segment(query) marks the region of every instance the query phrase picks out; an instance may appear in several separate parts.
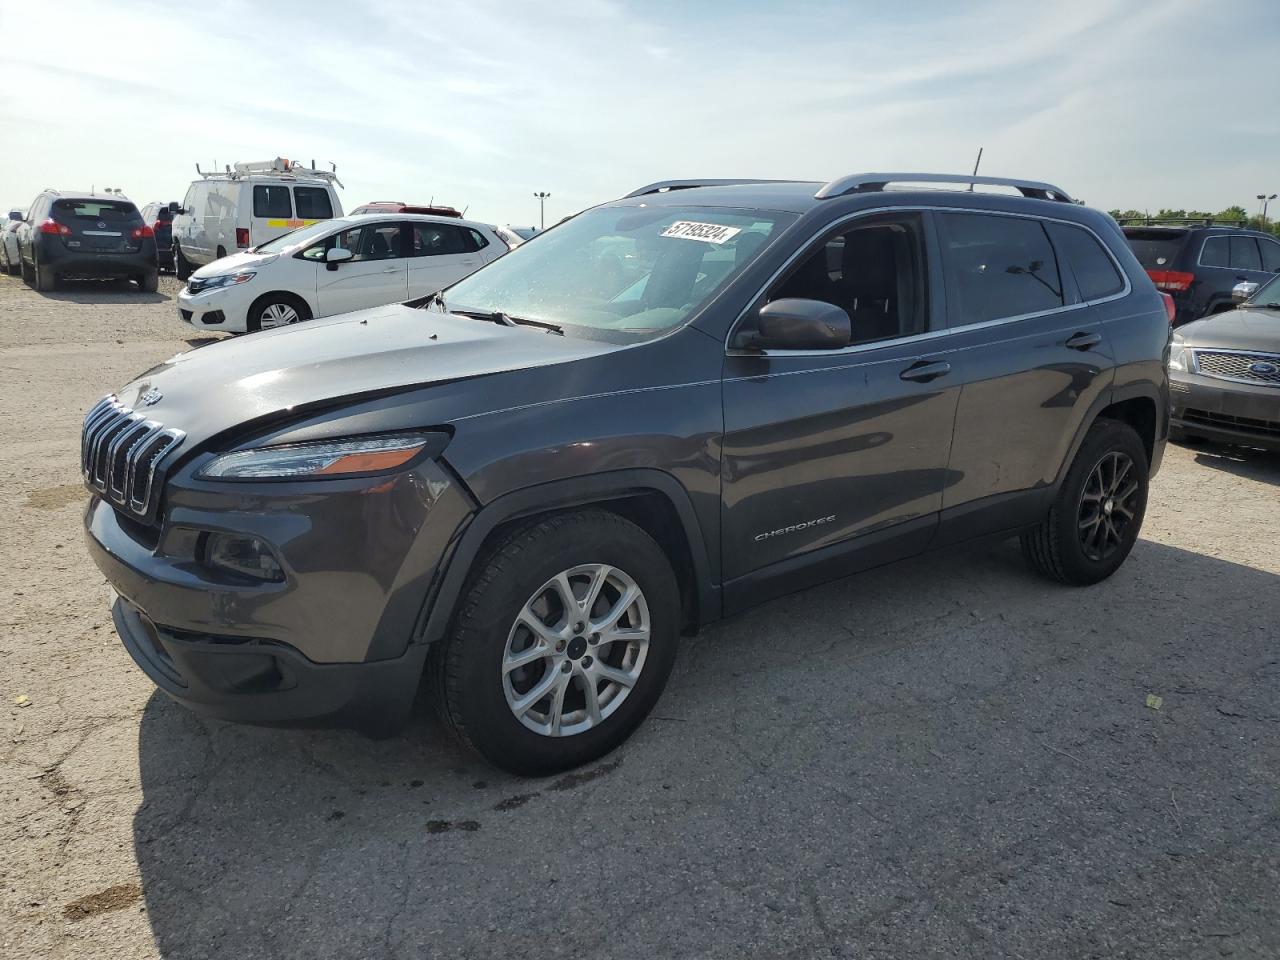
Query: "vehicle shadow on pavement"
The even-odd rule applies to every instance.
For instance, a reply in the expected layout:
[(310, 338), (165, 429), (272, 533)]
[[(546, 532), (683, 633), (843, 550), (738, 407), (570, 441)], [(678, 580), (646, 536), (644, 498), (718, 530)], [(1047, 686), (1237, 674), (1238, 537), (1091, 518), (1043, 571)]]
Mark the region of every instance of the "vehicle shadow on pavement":
[(564, 777), (524, 781), (497, 772), (448, 744), (423, 701), (403, 736), (376, 742), (346, 732), (255, 729), (199, 719), (157, 693), (146, 706), (139, 733), (142, 791), (133, 829), (147, 915), (161, 956), (434, 957), (527, 955), (533, 943), (565, 956), (955, 956), (958, 942), (982, 956), (1114, 956), (1135, 945), (1159, 943), (1167, 955), (1276, 955), (1280, 931), (1273, 892), (1280, 831), (1273, 798), (1280, 783), (1280, 660), (1273, 633), (1280, 616), (1280, 577), (1262, 570), (1143, 540), (1117, 576), (1088, 590), (1051, 585), (1025, 571), (1014, 545), (958, 548), (806, 591), (728, 620), (685, 642), (668, 690), (645, 725), (610, 758)]
[(1194, 446), (1196, 464), (1219, 470), (1248, 479), (1280, 486), (1280, 452), (1267, 451), (1259, 449), (1208, 444)]
[(63, 280), (53, 291), (34, 291), (37, 295), (49, 300), (89, 305), (126, 302), (141, 304), (151, 304), (171, 302), (174, 298), (162, 292), (147, 293), (142, 291), (132, 282), (125, 280)]

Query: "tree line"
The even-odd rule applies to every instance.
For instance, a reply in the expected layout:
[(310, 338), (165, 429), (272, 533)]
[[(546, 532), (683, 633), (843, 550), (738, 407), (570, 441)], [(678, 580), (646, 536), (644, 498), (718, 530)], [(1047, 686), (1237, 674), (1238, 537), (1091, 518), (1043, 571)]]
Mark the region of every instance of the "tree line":
[[(1220, 212), (1162, 208), (1154, 212), (1146, 210), (1124, 210), (1114, 209), (1107, 212), (1114, 218), (1124, 224), (1140, 223), (1148, 218), (1155, 221), (1172, 220), (1201, 221), (1211, 219), (1216, 223), (1224, 223), (1237, 224), (1246, 228), (1280, 235), (1280, 222), (1270, 216), (1270, 209), (1265, 223), (1259, 212), (1252, 215), (1241, 205), (1233, 205)], [(1280, 199), (1274, 202), (1280, 211)]]

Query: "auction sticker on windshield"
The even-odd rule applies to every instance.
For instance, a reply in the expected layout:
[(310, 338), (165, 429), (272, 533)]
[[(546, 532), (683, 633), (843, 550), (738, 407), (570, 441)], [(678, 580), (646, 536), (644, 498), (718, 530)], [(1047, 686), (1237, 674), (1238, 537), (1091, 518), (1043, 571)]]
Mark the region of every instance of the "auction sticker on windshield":
[(720, 244), (726, 242), (741, 232), (741, 228), (725, 226), (716, 224), (688, 221), (677, 221), (665, 230), (660, 236), (696, 240)]

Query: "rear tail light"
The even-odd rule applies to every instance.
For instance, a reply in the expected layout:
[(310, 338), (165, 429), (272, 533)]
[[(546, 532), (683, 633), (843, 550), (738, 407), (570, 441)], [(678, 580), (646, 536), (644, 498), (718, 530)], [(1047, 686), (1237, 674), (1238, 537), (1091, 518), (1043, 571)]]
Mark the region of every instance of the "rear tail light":
[(41, 223), (39, 229), (42, 234), (68, 236), (72, 233), (71, 229), (67, 225), (59, 223), (50, 217)]
[(1160, 294), (1168, 317), (1169, 325), (1173, 326), (1176, 316), (1176, 305), (1171, 295), (1160, 290)]
[(150, 238), (154, 236), (153, 228), (145, 224), (140, 227), (134, 228), (131, 233), (132, 239), (137, 240), (145, 238)]
[(1188, 272), (1157, 270), (1148, 270), (1147, 272), (1158, 290), (1172, 292), (1185, 292), (1189, 290), (1195, 279), (1194, 274)]
[(238, 248), (248, 248), (250, 244), (249, 232), (248, 228), (236, 228), (236, 244)]

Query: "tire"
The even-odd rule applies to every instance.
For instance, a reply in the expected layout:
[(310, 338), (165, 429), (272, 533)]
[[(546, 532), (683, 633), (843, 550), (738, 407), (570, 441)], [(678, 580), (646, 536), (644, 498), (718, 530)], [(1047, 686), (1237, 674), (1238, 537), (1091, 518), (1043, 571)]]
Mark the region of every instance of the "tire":
[(246, 323), (248, 332), (290, 325), (311, 319), (311, 313), (307, 304), (298, 296), (286, 292), (278, 291), (263, 295), (251, 305), (247, 313)]
[(174, 261), (174, 267), (177, 279), (183, 282), (187, 281), (193, 271), (191, 263), (183, 255), (179, 246), (175, 244), (173, 253)]
[(227, 257), (226, 249), (220, 246), (216, 248), (216, 255), (215, 259), (221, 259)]
[(33, 267), (34, 287), (37, 291), (44, 292), (48, 292), (54, 290), (57, 284), (57, 277), (51, 270), (44, 268), (36, 261)]
[[(672, 567), (659, 545), (636, 525), (608, 511), (589, 509), (553, 515), (514, 530), (478, 560), (459, 605), (449, 636), (432, 647), (429, 669), (437, 690), (436, 702), (446, 725), (461, 742), (499, 768), (520, 775), (545, 775), (589, 763), (619, 746), (646, 717), (661, 694), (674, 663), (681, 620), (680, 594)], [(571, 609), (556, 585), (562, 576), (580, 604), (597, 582), (595, 603), (585, 614)], [(503, 662), (512, 652), (534, 656), (524, 665), (504, 673)], [(608, 641), (610, 619), (628, 633), (618, 640)], [(588, 706), (588, 689), (597, 690), (595, 717)], [(543, 627), (536, 632), (522, 613), (536, 616)], [(529, 703), (537, 688), (549, 684), (546, 696)], [(632, 586), (640, 593), (619, 612)], [(522, 697), (528, 706), (518, 716)]]
[(1111, 576), (1127, 558), (1140, 531), (1148, 495), (1149, 466), (1145, 447), (1134, 429), (1122, 422), (1101, 417), (1092, 425), (1071, 466), (1045, 520), (1021, 536), (1022, 553), (1030, 566), (1045, 576), (1071, 585), (1090, 585)]
[(138, 278), (139, 287), (142, 292), (153, 293), (158, 291), (159, 270), (157, 269), (143, 275)]

